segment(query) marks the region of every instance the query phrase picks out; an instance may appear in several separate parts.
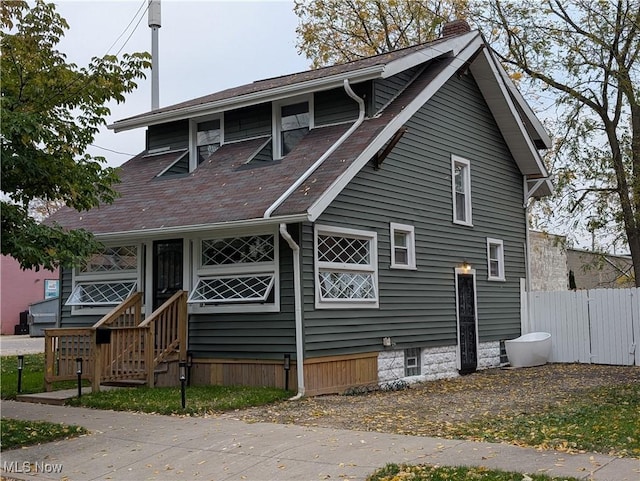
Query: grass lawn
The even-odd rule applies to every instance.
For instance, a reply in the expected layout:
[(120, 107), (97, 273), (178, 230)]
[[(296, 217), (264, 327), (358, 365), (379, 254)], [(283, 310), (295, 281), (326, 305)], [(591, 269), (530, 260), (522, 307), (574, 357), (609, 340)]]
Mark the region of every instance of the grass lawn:
[(0, 419), (0, 430), (2, 434), (0, 445), (0, 450), (5, 450), (18, 448), (77, 436), (88, 433), (85, 429), (79, 426), (59, 424), (40, 421), (27, 421), (4, 418)]
[(402, 465), (391, 464), (379, 469), (366, 479), (369, 481), (403, 481), (407, 480), (416, 481), (461, 481), (472, 480), (495, 481), (578, 481), (578, 478), (556, 477), (551, 477), (541, 474), (524, 475), (520, 473), (492, 470), (480, 467), (450, 467), (423, 465)]
[(508, 416), (494, 415), (472, 423), (452, 425), (449, 434), (458, 437), (490, 442), (509, 442), (525, 446), (532, 446), (544, 449), (556, 449), (566, 451), (593, 451), (620, 456), (640, 457), (640, 384), (596, 388), (577, 398), (539, 414), (524, 414), (516, 416)]
[[(44, 353), (39, 354), (28, 354), (24, 356), (24, 364), (22, 374), (22, 393), (34, 393), (44, 391)], [(18, 369), (17, 368), (17, 356), (2, 356), (0, 359), (0, 397), (3, 399), (15, 399), (17, 392)]]
[(168, 415), (175, 414), (200, 415), (211, 413), (240, 409), (268, 404), (291, 397), (293, 393), (281, 389), (268, 387), (224, 386), (188, 386), (186, 390), (186, 407), (182, 410), (181, 401), (181, 391), (179, 387), (157, 387), (153, 388), (143, 387), (120, 389), (100, 392), (83, 395), (80, 399), (74, 398), (68, 401), (69, 405), (121, 411), (136, 411)]

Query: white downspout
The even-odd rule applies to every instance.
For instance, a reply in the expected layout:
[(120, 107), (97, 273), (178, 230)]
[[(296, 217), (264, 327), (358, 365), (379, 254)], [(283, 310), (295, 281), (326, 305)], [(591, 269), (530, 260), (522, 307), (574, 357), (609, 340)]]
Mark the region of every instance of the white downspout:
[(525, 296), (527, 297), (526, 310), (526, 319), (521, 328), (521, 336), (530, 332), (530, 325), (531, 321), (530, 316), (530, 311), (528, 297), (532, 287), (531, 278), (531, 249), (529, 223), (530, 204), (529, 201), (529, 191), (527, 175), (523, 175), (523, 179), (524, 202), (523, 206), (525, 211), (525, 257), (526, 255), (525, 264)]
[(280, 234), (287, 242), (293, 253), (294, 293), (294, 302), (296, 341), (296, 360), (297, 380), (298, 390), (296, 395), (289, 400), (297, 400), (304, 396), (305, 392), (304, 379), (304, 351), (302, 329), (302, 316), (300, 260), (300, 249), (287, 230), (286, 224), (281, 223), (279, 227)]
[(359, 116), (355, 123), (305, 172), (265, 211), (263, 218), (270, 218), (272, 214), (299, 186), (308, 179), (311, 174), (361, 125), (364, 120), (365, 114), (365, 105), (363, 100), (355, 94), (350, 85), (348, 79), (344, 79), (343, 85), (346, 93), (359, 104)]

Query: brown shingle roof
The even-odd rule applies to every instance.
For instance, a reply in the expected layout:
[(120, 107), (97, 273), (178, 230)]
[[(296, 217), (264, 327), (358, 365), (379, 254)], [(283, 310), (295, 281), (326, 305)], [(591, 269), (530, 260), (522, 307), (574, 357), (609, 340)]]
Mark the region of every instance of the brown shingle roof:
[(154, 111), (141, 114), (117, 121), (113, 124), (116, 129), (119, 123), (144, 117), (153, 114), (175, 111), (186, 108), (202, 105), (264, 91), (342, 74), (380, 65), (381, 66), (402, 58), (427, 47), (431, 47), (448, 40), (440, 38), (429, 42), (365, 58), (342, 64), (315, 69), (262, 80), (228, 89), (204, 96), (154, 110)]
[(153, 229), (218, 223), (258, 218), (262, 217), (266, 209), (349, 128), (349, 124), (315, 129), (309, 132), (292, 152), (280, 161), (245, 164), (267, 139), (256, 139), (223, 145), (193, 172), (182, 176), (155, 177), (178, 158), (176, 153), (153, 156), (138, 155), (123, 165), (120, 170), (121, 183), (116, 187), (121, 196), (111, 204), (80, 213), (68, 208), (62, 208), (49, 219), (69, 229), (84, 228), (98, 234), (149, 230)]
[[(266, 138), (255, 139), (223, 145), (191, 174), (161, 178), (155, 177), (175, 161), (182, 152), (152, 156), (138, 155), (123, 165), (120, 174), (122, 181), (117, 188), (121, 195), (114, 203), (80, 213), (67, 208), (57, 212), (51, 219), (68, 228), (84, 228), (98, 234), (205, 225), (262, 218), (266, 210), (317, 160), (351, 127), (351, 123), (312, 129), (289, 155), (278, 161), (245, 163), (264, 143)], [(377, 117), (365, 120), (353, 134), (274, 212), (274, 216), (304, 214), (335, 180), (340, 177), (393, 118), (450, 63), (450, 59), (433, 61), (424, 72)]]

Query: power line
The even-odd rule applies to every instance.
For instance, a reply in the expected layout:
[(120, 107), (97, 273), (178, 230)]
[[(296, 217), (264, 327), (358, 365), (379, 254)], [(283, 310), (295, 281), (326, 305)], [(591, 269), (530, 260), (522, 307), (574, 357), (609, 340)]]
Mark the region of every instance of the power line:
[(111, 152), (116, 154), (129, 156), (133, 156), (136, 154), (127, 153), (118, 151), (100, 146), (96, 144), (89, 144), (90, 146), (103, 150)]
[[(148, 3), (147, 0), (143, 0), (143, 1), (129, 23), (121, 33), (106, 51), (105, 55), (107, 55), (116, 44), (123, 36), (129, 28), (134, 22), (137, 16), (146, 3)], [(135, 30), (139, 24), (140, 20), (139, 19), (138, 23), (134, 29), (135, 32)], [(127, 40), (128, 41), (130, 37), (130, 35)], [(147, 8), (148, 10), (148, 6), (147, 4)]]

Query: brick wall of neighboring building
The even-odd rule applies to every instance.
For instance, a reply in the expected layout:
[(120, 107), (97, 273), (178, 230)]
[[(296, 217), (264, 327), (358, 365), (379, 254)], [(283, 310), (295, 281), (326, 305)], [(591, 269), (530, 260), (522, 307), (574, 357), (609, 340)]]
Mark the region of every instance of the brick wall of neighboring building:
[(45, 299), (45, 280), (51, 279), (56, 280), (60, 278), (57, 270), (54, 272), (42, 269), (38, 271), (32, 270), (22, 270), (16, 260), (8, 256), (1, 256), (0, 261), (0, 330), (2, 335), (14, 334), (14, 327), (20, 322), (20, 312), (28, 310), (30, 304), (40, 301)]
[(623, 288), (634, 287), (633, 267), (631, 258), (626, 256), (617, 256), (606, 254), (596, 253), (574, 249), (567, 249), (567, 253), (568, 268), (573, 274), (575, 281), (575, 288), (580, 289), (611, 288)]
[(530, 244), (531, 254), (530, 258), (531, 268), (531, 289), (534, 291), (548, 291), (569, 290), (567, 254), (564, 237), (535, 231), (530, 231)]

